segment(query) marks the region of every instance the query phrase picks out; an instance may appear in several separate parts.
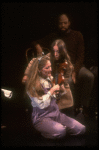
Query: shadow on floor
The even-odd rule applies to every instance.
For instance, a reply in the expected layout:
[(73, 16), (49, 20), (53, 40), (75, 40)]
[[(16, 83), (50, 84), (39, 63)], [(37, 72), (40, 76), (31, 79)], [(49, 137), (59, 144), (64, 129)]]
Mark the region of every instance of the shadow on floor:
[(43, 138), (33, 127), (31, 122), (31, 118), (30, 116), (32, 109), (29, 104), (27, 109), (26, 105), (28, 104), (24, 105), (22, 105), (22, 101), (23, 101), (21, 97), (20, 96), (16, 103), (12, 99), (12, 101), (6, 103), (5, 107), (2, 108), (2, 112), (1, 114), (2, 118), (2, 122), (1, 123), (7, 127), (3, 129), (1, 129), (1, 143), (2, 147), (14, 147), (12, 148), (18, 147), (43, 146), (82, 146), (93, 147), (97, 147), (98, 145), (98, 121), (94, 116), (85, 118), (86, 133), (82, 136), (72, 136), (62, 138), (64, 139), (56, 140), (51, 140)]

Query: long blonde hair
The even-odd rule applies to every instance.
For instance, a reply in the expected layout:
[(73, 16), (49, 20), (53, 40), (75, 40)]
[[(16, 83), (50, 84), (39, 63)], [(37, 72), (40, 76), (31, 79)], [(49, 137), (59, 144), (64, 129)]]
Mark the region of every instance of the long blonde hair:
[(28, 81), (26, 85), (26, 92), (29, 92), (30, 96), (33, 97), (39, 97), (43, 95), (44, 93), (44, 89), (43, 89), (41, 84), (40, 83), (40, 75), (39, 70), (43, 70), (42, 69), (46, 64), (48, 60), (49, 60), (51, 59), (47, 56), (45, 56), (41, 57), (39, 59), (39, 57), (35, 59), (30, 69), (29, 73), (29, 77)]

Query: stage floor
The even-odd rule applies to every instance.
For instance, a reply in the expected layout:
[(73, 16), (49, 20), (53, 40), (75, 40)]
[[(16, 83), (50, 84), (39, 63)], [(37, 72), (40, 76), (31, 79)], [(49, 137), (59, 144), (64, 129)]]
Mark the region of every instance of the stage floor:
[[(94, 117), (96, 116), (86, 117), (84, 123), (86, 127), (86, 131), (85, 135), (81, 136), (76, 136), (64, 137), (63, 139), (57, 140), (51, 140), (43, 138), (33, 127), (30, 119), (31, 109), (30, 105), (25, 102), (23, 97), (23, 100), (22, 101), (22, 97), (18, 96), (17, 96), (15, 101), (15, 98), (10, 101), (4, 100), (3, 101), (4, 106), (3, 106), (1, 115), (2, 117), (2, 122), (1, 120), (2, 125), (7, 126), (3, 129), (1, 129), (1, 143), (2, 147), (14, 147), (12, 148), (18, 147), (45, 146), (58, 146), (56, 147), (63, 146), (81, 146), (94, 147), (98, 146), (98, 118)], [(29, 107), (26, 107), (27, 106)]]

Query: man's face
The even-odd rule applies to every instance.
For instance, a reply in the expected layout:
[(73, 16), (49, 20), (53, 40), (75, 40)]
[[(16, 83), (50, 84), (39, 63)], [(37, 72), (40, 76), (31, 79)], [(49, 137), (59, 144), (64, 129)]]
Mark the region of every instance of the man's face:
[(59, 18), (59, 22), (58, 26), (61, 31), (63, 32), (67, 31), (70, 25), (70, 22), (66, 15), (61, 15)]

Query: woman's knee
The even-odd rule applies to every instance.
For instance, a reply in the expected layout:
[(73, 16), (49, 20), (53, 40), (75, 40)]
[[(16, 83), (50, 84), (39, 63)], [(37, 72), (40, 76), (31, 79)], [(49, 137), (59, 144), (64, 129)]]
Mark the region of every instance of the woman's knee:
[(58, 123), (58, 125), (57, 123), (55, 127), (54, 125), (54, 129), (55, 129), (53, 134), (51, 135), (55, 138), (60, 138), (65, 136), (66, 134), (66, 126), (61, 125), (63, 124)]
[(91, 81), (94, 81), (94, 74), (89, 70), (85, 68), (82, 68), (79, 73), (79, 78), (82, 78), (87, 79)]
[(83, 124), (80, 130), (80, 134), (84, 134), (86, 130), (86, 128)]
[(56, 139), (61, 138), (65, 136), (66, 134), (66, 126), (60, 125), (62, 124), (58, 124), (54, 126), (53, 129), (55, 130), (48, 132), (50, 133), (44, 133), (41, 135), (47, 138), (54, 139)]
[(79, 124), (75, 131), (76, 131), (75, 134), (76, 135), (84, 134), (86, 130), (86, 127), (84, 125), (80, 124)]
[(71, 127), (70, 126), (69, 131), (70, 135), (77, 135), (84, 134), (86, 130), (86, 127), (79, 122), (75, 120), (74, 120)]
[(89, 72), (91, 73), (88, 73), (86, 76), (86, 80), (87, 78), (88, 83), (90, 83), (90, 87), (93, 86), (94, 82), (94, 78), (95, 78), (93, 74), (94, 73)]
[(58, 130), (58, 137), (60, 138), (65, 136), (66, 134), (66, 126), (61, 125), (59, 129)]
[(94, 77), (93, 73), (90, 72), (87, 76), (88, 76), (88, 78), (92, 81), (94, 81)]

